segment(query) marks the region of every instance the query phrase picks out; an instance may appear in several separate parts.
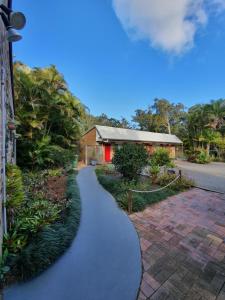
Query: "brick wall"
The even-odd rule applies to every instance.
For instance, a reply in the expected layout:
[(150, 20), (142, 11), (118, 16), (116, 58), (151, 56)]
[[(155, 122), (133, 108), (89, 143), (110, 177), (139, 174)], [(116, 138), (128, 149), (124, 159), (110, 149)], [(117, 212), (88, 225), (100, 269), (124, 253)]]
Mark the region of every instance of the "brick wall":
[[(9, 45), (7, 41), (6, 35), (7, 33), (1, 18), (0, 19), (0, 80), (1, 84), (0, 85), (0, 118), (0, 167), (1, 171), (0, 176), (0, 254), (1, 256), (2, 244), (2, 232), (3, 228), (2, 211), (2, 191), (3, 187), (2, 166), (3, 168), (2, 159), (2, 128), (2, 95), (5, 95), (6, 111), (7, 115), (6, 120), (6, 156), (7, 162), (14, 162), (15, 158), (14, 147), (14, 133), (7, 130), (7, 121), (14, 121), (14, 116), (13, 97), (11, 79)], [(3, 3), (7, 5), (7, 1), (0, 1), (0, 3)]]

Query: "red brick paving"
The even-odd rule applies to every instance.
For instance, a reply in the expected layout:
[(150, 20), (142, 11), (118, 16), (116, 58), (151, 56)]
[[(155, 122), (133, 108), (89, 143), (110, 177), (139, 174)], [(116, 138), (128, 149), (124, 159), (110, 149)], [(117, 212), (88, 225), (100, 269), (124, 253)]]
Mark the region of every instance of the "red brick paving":
[(194, 300), (225, 300), (225, 195), (208, 192), (197, 189), (191, 190), (171, 197), (164, 201), (149, 207), (142, 212), (136, 213), (130, 216), (139, 234), (142, 251), (143, 271), (143, 276), (138, 300), (154, 299), (161, 300), (177, 300), (181, 299)]

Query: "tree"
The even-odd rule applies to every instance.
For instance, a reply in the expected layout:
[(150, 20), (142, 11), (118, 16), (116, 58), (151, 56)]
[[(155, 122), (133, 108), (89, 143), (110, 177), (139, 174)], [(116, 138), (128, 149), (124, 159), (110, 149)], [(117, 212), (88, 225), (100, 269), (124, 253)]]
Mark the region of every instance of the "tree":
[(172, 110), (172, 105), (168, 100), (164, 99), (157, 99), (157, 97), (154, 101), (154, 105), (152, 106), (155, 111), (156, 115), (157, 115), (159, 120), (162, 127), (162, 131), (166, 133), (171, 134), (171, 133), (170, 115)]
[(206, 149), (206, 154), (209, 155), (211, 146), (216, 145), (216, 141), (218, 142), (223, 134), (223, 129), (225, 125), (225, 119), (224, 121), (225, 111), (224, 101), (222, 98), (218, 100), (214, 100), (207, 104), (201, 104), (195, 105), (189, 109), (188, 114), (188, 120), (187, 125), (189, 142), (190, 146), (196, 149), (200, 147), (202, 149)]
[(135, 111), (135, 116), (133, 116), (132, 121), (138, 124), (138, 128), (141, 130), (156, 132), (165, 133), (170, 133), (175, 134), (179, 137), (183, 139), (187, 134), (186, 130), (187, 114), (184, 106), (182, 103), (174, 104), (165, 99), (155, 99), (154, 104), (155, 105), (149, 106), (147, 110), (143, 110), (139, 109)]
[(214, 129), (214, 130), (221, 129), (222, 125), (223, 127), (225, 123), (225, 101), (224, 99), (221, 99), (217, 100), (212, 100), (210, 104), (206, 104), (204, 107), (205, 114), (207, 115), (207, 127)]
[(143, 145), (135, 144), (123, 144), (121, 148), (117, 148), (116, 150), (112, 161), (115, 166), (116, 170), (120, 172), (125, 178), (130, 179), (136, 179), (139, 173), (141, 172), (142, 168), (146, 166), (148, 162), (148, 154), (146, 150)]
[(113, 127), (126, 128), (131, 128), (131, 126), (127, 120), (123, 117), (122, 116), (120, 120), (115, 118), (110, 118), (105, 114), (103, 113), (99, 116), (97, 116), (93, 117), (92, 122), (93, 120), (93, 125), (100, 125)]
[[(46, 68), (36, 68), (32, 69), (21, 63), (17, 62), (14, 66), (15, 104), (17, 127), (17, 132), (20, 137), (17, 144), (18, 160), (18, 164), (22, 167), (32, 168), (38, 166), (40, 161), (45, 165), (52, 164), (57, 154), (63, 150), (70, 150), (74, 152), (78, 142), (81, 132), (81, 127), (82, 119), (86, 113), (85, 108), (77, 98), (70, 92), (62, 75), (57, 70), (55, 66), (51, 66)], [(37, 158), (44, 157), (44, 161)]]
[(132, 121), (138, 124), (138, 128), (141, 130), (146, 131), (150, 131), (154, 132), (157, 131), (157, 122), (155, 116), (153, 115), (151, 107), (147, 107), (149, 108), (146, 110), (137, 109), (135, 112), (135, 116), (132, 117)]

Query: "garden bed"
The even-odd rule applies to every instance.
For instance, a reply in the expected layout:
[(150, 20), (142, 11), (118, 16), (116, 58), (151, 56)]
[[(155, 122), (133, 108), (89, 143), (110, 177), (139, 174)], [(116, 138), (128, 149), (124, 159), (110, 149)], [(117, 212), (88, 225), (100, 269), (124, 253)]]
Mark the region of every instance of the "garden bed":
[(31, 279), (41, 273), (57, 260), (60, 255), (69, 247), (75, 236), (79, 226), (81, 209), (79, 191), (76, 181), (76, 175), (74, 171), (69, 173), (63, 170), (57, 170), (47, 171), (47, 174), (37, 174), (29, 173), (24, 176), (25, 194), (25, 199), (19, 204), (26, 207), (22, 214), (17, 213), (15, 217), (16, 223), (9, 231), (8, 237), (4, 239), (4, 251), (7, 252), (7, 258), (5, 263), (10, 269), (6, 275), (3, 283), (7, 285), (18, 281)]
[[(96, 168), (96, 174), (100, 184), (108, 191), (113, 195), (117, 202), (119, 206), (126, 211), (128, 211), (128, 193), (129, 189), (132, 189), (145, 191), (154, 190), (166, 185), (170, 182), (173, 181), (176, 175), (171, 175), (165, 174), (159, 177), (156, 184), (152, 184), (150, 178), (141, 176), (140, 175), (136, 181), (129, 181), (123, 178), (119, 173), (114, 170), (112, 166), (100, 166)], [(133, 212), (143, 211), (147, 206), (152, 204), (163, 200), (171, 196), (179, 193), (191, 187), (193, 183), (189, 180), (184, 177), (180, 181), (180, 179), (174, 184), (164, 190), (152, 193), (132, 193)]]

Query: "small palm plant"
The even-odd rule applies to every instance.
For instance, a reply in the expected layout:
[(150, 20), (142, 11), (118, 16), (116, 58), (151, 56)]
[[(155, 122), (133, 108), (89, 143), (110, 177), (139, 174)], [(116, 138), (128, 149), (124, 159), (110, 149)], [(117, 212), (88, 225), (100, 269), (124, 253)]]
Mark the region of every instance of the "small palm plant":
[(152, 183), (156, 183), (156, 181), (160, 172), (160, 166), (158, 165), (154, 165), (154, 164), (150, 166), (150, 173), (152, 181)]

